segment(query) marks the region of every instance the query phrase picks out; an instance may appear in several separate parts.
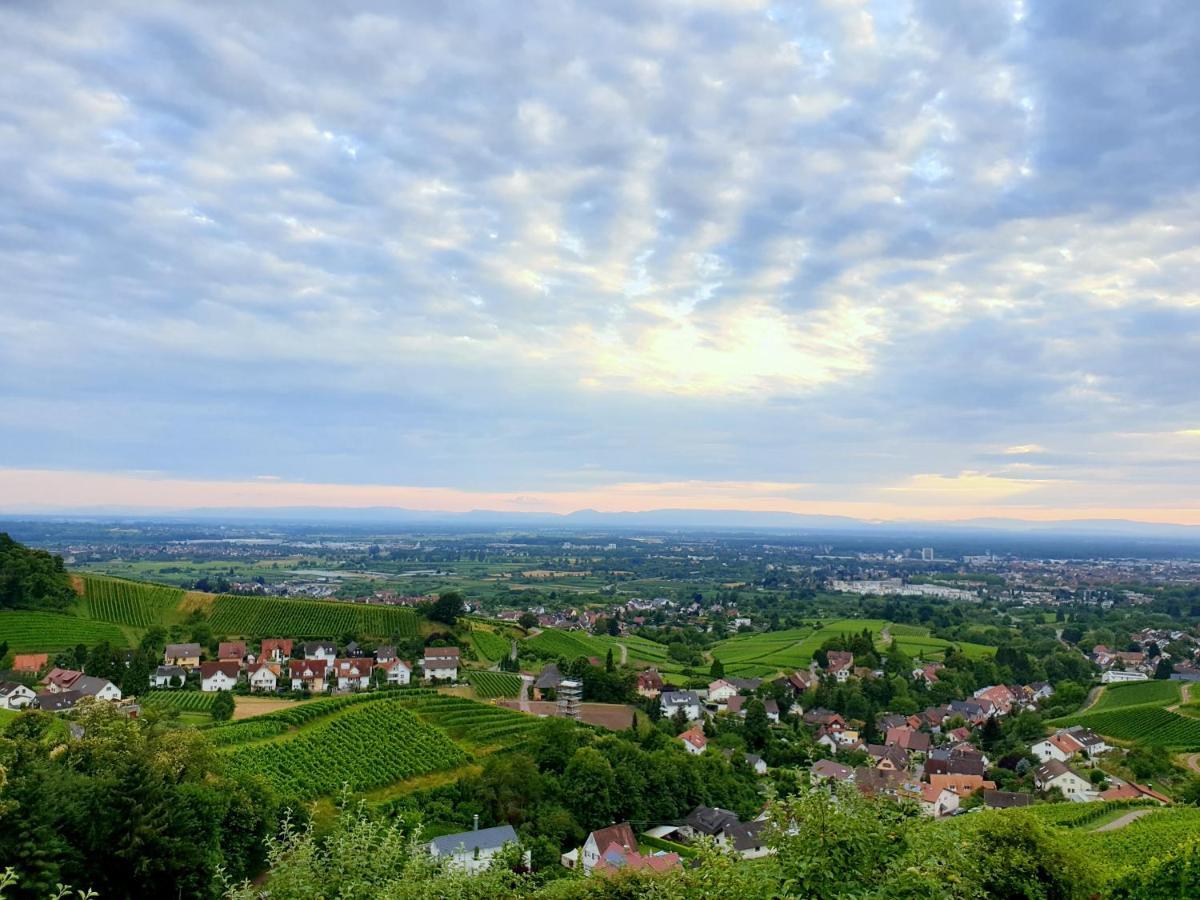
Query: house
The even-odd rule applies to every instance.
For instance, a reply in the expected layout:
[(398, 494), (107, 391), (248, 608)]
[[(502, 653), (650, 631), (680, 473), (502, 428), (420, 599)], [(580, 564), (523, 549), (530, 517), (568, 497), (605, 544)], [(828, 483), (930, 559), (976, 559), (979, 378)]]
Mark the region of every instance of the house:
[(847, 681), (853, 670), (854, 655), (847, 651), (828, 651), (827, 658), (827, 673), (833, 675), (840, 684)]
[(80, 700), (84, 699), (85, 695), (78, 691), (71, 690), (67, 691), (38, 693), (32, 706), (47, 712), (64, 712), (73, 709)]
[(201, 649), (199, 643), (191, 643), (167, 644), (164, 651), (164, 664), (180, 666), (189, 671), (199, 666), (200, 662)]
[(86, 675), (82, 675), (73, 681), (70, 689), (84, 696), (106, 701), (118, 701), (122, 699), (122, 691), (112, 682), (107, 679)]
[(1054, 689), (1050, 684), (1043, 682), (1036, 682), (1029, 685), (1033, 701), (1040, 702), (1054, 695)]
[(347, 658), (358, 659), (364, 657), (365, 652), (357, 641), (352, 640), (346, 645), (345, 652)]
[(224, 641), (219, 643), (218, 648), (218, 660), (224, 661), (229, 660), (240, 662), (247, 657), (246, 645), (245, 641)]
[(896, 796), (901, 787), (909, 780), (909, 774), (903, 771), (880, 769), (863, 766), (855, 769), (854, 778), (854, 783), (859, 792), (865, 796)]
[(718, 845), (724, 849), (735, 851), (742, 859), (751, 859), (758, 858), (768, 855), (771, 851), (764, 841), (764, 833), (767, 823), (761, 819), (746, 823), (739, 823), (726, 827), (720, 834), (718, 838)]
[(240, 660), (221, 660), (200, 663), (201, 692), (232, 691), (238, 682), (240, 673)]
[(74, 682), (84, 676), (81, 671), (65, 669), (54, 667), (39, 682), (51, 693), (64, 692), (73, 689)]
[(583, 871), (588, 874), (596, 867), (605, 853), (614, 846), (628, 853), (637, 853), (638, 847), (632, 828), (628, 822), (623, 822), (590, 833), (583, 846), (581, 856)]
[(509, 824), (447, 835), (433, 839), (429, 845), (429, 852), (434, 858), (447, 860), (447, 866), (473, 874), (485, 870), (505, 845), (519, 843), (515, 830)]
[(1033, 744), (1030, 749), (1032, 754), (1044, 762), (1052, 759), (1062, 762), (1067, 762), (1084, 749), (1082, 744), (1065, 731), (1061, 730), (1049, 737)]
[(292, 690), (297, 691), (305, 690), (315, 693), (324, 692), (326, 684), (327, 664), (325, 660), (288, 660), (288, 671)]
[(719, 679), (709, 683), (707, 691), (707, 699), (711, 702), (721, 704), (738, 695), (738, 690), (736, 686), (729, 681), (724, 679)]
[(839, 714), (823, 708), (814, 708), (803, 714), (803, 720), (806, 724), (819, 726), (834, 734), (845, 730), (846, 723), (843, 717)]
[[(738, 695), (728, 699), (725, 711), (745, 718), (747, 705), (752, 697)], [(778, 704), (773, 698), (767, 698), (762, 700), (767, 717), (770, 721), (778, 723), (780, 719)]]
[(872, 758), (875, 768), (887, 771), (902, 771), (907, 769), (909, 762), (907, 752), (895, 745), (888, 746), (871, 744), (867, 748), (868, 755)]
[(736, 814), (720, 808), (701, 805), (695, 808), (686, 818), (685, 825), (682, 829), (689, 836), (704, 835), (716, 838), (725, 828), (741, 823)]
[(10, 681), (0, 682), (0, 709), (12, 710), (25, 708), (31, 704), (36, 697), (35, 692), (25, 685)]
[(305, 660), (321, 660), (328, 664), (332, 664), (336, 658), (336, 645), (331, 642), (325, 641), (312, 642), (305, 643), (303, 649)]
[(950, 790), (964, 798), (981, 789), (987, 790), (996, 788), (996, 784), (980, 775), (933, 774), (928, 776), (929, 783), (936, 787)]
[(815, 679), (809, 673), (798, 671), (792, 673), (787, 677), (787, 681), (795, 693), (800, 694), (808, 690), (813, 684)]
[(33, 653), (29, 654), (18, 654), (14, 655), (11, 671), (15, 673), (35, 675), (43, 669), (49, 663), (49, 655), (45, 653)]
[(641, 696), (649, 698), (655, 698), (661, 693), (665, 683), (656, 669), (651, 668), (638, 673), (636, 683), (636, 691)]
[(744, 759), (748, 766), (759, 776), (765, 776), (768, 771), (768, 766), (762, 758), (755, 754), (748, 752), (744, 754)]
[(932, 749), (930, 735), (906, 726), (888, 728), (885, 737), (885, 744), (898, 746), (908, 752), (927, 753)]
[(156, 689), (166, 689), (176, 687), (182, 687), (186, 679), (187, 673), (182, 667), (173, 665), (158, 665), (150, 678), (151, 686)]
[(278, 681), (280, 670), (278, 663), (265, 661), (251, 664), (247, 670), (249, 686), (252, 692), (261, 693), (274, 693), (278, 688)]
[(426, 647), (422, 664), (425, 678), (452, 681), (457, 680), (460, 655), (459, 647)]
[(689, 754), (696, 755), (702, 754), (707, 747), (708, 741), (701, 728), (697, 727), (693, 727), (679, 735), (679, 739)]
[(332, 669), (332, 675), (337, 678), (336, 685), (338, 690), (352, 690), (369, 688), (373, 663), (370, 659), (356, 658), (337, 659)]
[(376, 668), (382, 670), (387, 684), (400, 685), (406, 685), (411, 682), (412, 672), (411, 664), (403, 660), (394, 658), (385, 662), (377, 662)]
[(1164, 795), (1145, 786), (1134, 783), (1126, 783), (1119, 786), (1108, 789), (1099, 794), (1099, 799), (1103, 801), (1124, 800), (1152, 800), (1160, 805), (1168, 805), (1172, 802)]
[(534, 699), (542, 699), (546, 696), (548, 691), (557, 691), (563, 680), (561, 673), (556, 663), (546, 663), (533, 684), (534, 694)]
[(388, 663), (397, 659), (397, 654), (395, 648), (389, 645), (385, 645), (377, 648), (374, 655), (376, 663)]
[(1033, 800), (1030, 794), (1019, 792), (1013, 792), (989, 789), (984, 791), (983, 798), (985, 806), (989, 808), (1002, 809), (1025, 807), (1029, 806)]
[(701, 712), (699, 696), (693, 691), (664, 691), (660, 697), (660, 708), (664, 716), (672, 717), (678, 710), (682, 710), (685, 718), (689, 721), (699, 719)]
[(1090, 759), (1114, 749), (1104, 741), (1104, 739), (1091, 730), (1083, 726), (1077, 725), (1066, 728), (1066, 733), (1083, 747), (1083, 753)]
[(593, 871), (601, 875), (611, 875), (625, 870), (634, 871), (646, 871), (659, 873), (681, 868), (681, 857), (675, 852), (658, 852), (653, 854), (627, 853), (613, 844), (603, 855)]
[(987, 700), (991, 702), (997, 713), (1001, 715), (1007, 715), (1018, 698), (1007, 686), (1002, 684), (989, 686), (976, 691), (974, 697), (980, 700)]
[(810, 779), (815, 779), (825, 781), (829, 780), (843, 782), (850, 781), (854, 774), (853, 770), (846, 766), (833, 760), (824, 759), (816, 762), (810, 767)]
[(947, 788), (930, 784), (909, 782), (900, 786), (896, 792), (898, 798), (906, 799), (916, 803), (923, 814), (936, 818), (953, 814), (959, 807), (959, 795)]
[(293, 639), (264, 639), (261, 643), (261, 651), (258, 657), (262, 660), (267, 660), (280, 663), (290, 658), (293, 650)]
[(1090, 782), (1077, 774), (1060, 761), (1052, 759), (1037, 767), (1034, 772), (1034, 785), (1040, 791), (1046, 791), (1057, 788), (1070, 800), (1079, 801), (1087, 801), (1095, 798), (1095, 793)]
[(923, 680), (926, 684), (931, 685), (937, 683), (940, 679), (937, 673), (945, 667), (940, 663), (933, 663), (920, 666), (914, 669), (911, 674), (914, 679)]

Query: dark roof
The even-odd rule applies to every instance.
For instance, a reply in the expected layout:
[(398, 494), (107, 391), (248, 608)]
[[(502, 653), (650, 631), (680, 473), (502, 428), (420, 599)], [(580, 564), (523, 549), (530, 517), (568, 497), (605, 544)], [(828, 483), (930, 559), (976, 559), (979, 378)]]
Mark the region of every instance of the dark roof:
[(724, 832), (727, 841), (731, 842), (735, 850), (741, 851), (755, 849), (762, 846), (763, 842), (762, 833), (767, 823), (763, 821), (754, 821), (746, 823), (740, 823), (727, 827)]
[(38, 708), (52, 712), (66, 710), (73, 708), (77, 702), (87, 696), (79, 691), (72, 690), (63, 692), (38, 694), (34, 702)]
[(156, 667), (155, 676), (164, 677), (181, 677), (186, 678), (186, 672), (182, 667), (175, 665), (160, 665)]
[(518, 842), (518, 836), (510, 824), (488, 828), (447, 835), (433, 839), (429, 845), (440, 855), (448, 855), (459, 851), (472, 853), (476, 850), (497, 850), (505, 844)]
[(76, 692), (85, 696), (93, 696), (112, 684), (110, 680), (93, 676), (83, 675), (74, 681), (72, 685), (72, 692)]
[(556, 688), (560, 686), (562, 680), (562, 676), (556, 663), (547, 663), (534, 683), (534, 687), (538, 689), (543, 689)]
[(306, 642), (303, 646), (305, 654), (314, 653), (318, 651), (325, 650), (336, 653), (336, 646), (329, 641)]
[(986, 806), (999, 809), (1030, 806), (1032, 799), (1031, 795), (1025, 793), (985, 789), (984, 794), (984, 802)]
[(191, 657), (200, 655), (200, 644), (194, 643), (188, 643), (166, 644), (164, 652), (165, 656), (170, 657)]
[(713, 808), (702, 805), (695, 808), (687, 817), (686, 822), (694, 830), (709, 835), (715, 835), (729, 827), (740, 822), (736, 814), (720, 808)]

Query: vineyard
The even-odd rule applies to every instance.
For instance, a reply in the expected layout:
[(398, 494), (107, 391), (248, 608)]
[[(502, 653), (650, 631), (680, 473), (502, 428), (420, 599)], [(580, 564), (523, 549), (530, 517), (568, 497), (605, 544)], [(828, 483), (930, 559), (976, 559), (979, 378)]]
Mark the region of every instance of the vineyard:
[(1076, 714), (1052, 721), (1054, 725), (1083, 725), (1102, 735), (1120, 740), (1176, 751), (1200, 750), (1200, 720), (1168, 711), (1160, 706), (1150, 704), (1116, 708), (1105, 711)]
[(444, 732), (420, 720), (408, 707), (406, 699), (385, 696), (382, 702), (355, 705), (284, 740), (240, 746), (227, 752), (226, 761), (230, 771), (263, 777), (284, 796), (307, 798), (333, 794), (345, 787), (353, 791), (364, 791), (439, 769), (453, 768), (466, 762), (469, 757)]
[(1165, 681), (1151, 681), (1106, 687), (1095, 705), (1086, 711), (1090, 714), (1115, 709), (1143, 705), (1169, 706), (1180, 702), (1180, 682)]
[(525, 642), (525, 646), (543, 658), (554, 658), (563, 657), (569, 660), (581, 657), (604, 657), (610, 645), (583, 632), (568, 632), (551, 629), (546, 629)]
[(475, 746), (490, 746), (500, 743), (510, 746), (539, 728), (542, 720), (537, 717), (504, 707), (483, 704), (467, 699), (444, 695), (419, 697), (411, 707), (423, 719), (437, 726), (453, 736)]
[(1099, 862), (1104, 864), (1112, 877), (1118, 877), (1148, 864), (1153, 858), (1163, 856), (1200, 834), (1200, 809), (1193, 807), (1178, 807), (1159, 810), (1143, 817), (1122, 828), (1106, 832), (1085, 833), (1078, 836), (1080, 850)]
[(411, 637), (417, 635), (417, 618), (415, 613), (408, 609), (345, 603), (295, 600), (271, 597), (249, 597), (217, 596), (211, 603), (210, 625), (217, 634), (255, 638), (285, 636), (297, 638), (327, 638), (351, 632), (371, 637), (388, 638), (392, 636)]
[(84, 607), (93, 619), (141, 628), (166, 622), (169, 615), (174, 611), (185, 593), (180, 589), (155, 584), (135, 582), (93, 575), (83, 575)]
[(478, 697), (486, 699), (495, 698), (516, 698), (520, 693), (522, 681), (519, 675), (509, 673), (485, 671), (473, 671), (469, 673), (468, 679)]
[(1079, 803), (1053, 803), (1027, 807), (1026, 812), (1045, 824), (1066, 828), (1079, 828), (1095, 822), (1116, 811), (1141, 807), (1152, 801), (1137, 800), (1133, 801), (1110, 801)]
[(160, 690), (146, 692), (139, 699), (145, 706), (162, 709), (174, 709), (183, 712), (200, 712), (209, 713), (217, 696), (216, 692), (208, 692), (177, 690)]
[(495, 662), (507, 656), (511, 648), (510, 640), (502, 635), (476, 626), (471, 629), (471, 642), (479, 658), (491, 662)]
[(69, 648), (81, 643), (90, 646), (105, 640), (121, 648), (128, 643), (121, 629), (115, 624), (60, 614), (21, 610), (0, 612), (0, 641), (6, 642), (12, 652), (55, 651)]

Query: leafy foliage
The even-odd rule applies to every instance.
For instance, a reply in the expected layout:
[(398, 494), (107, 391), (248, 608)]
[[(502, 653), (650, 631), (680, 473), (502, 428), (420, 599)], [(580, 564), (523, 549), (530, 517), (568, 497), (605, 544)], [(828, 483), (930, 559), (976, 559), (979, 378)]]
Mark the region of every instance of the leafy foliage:
[(499, 697), (514, 698), (519, 695), (522, 684), (521, 676), (506, 673), (486, 671), (473, 671), (469, 673), (468, 679), (478, 696), (482, 698), (494, 698)]
[(125, 646), (128, 642), (117, 625), (63, 614), (22, 610), (0, 611), (0, 640), (8, 643), (10, 649), (15, 652), (61, 650), (81, 644), (92, 644), (108, 642), (116, 646)]
[(6, 533), (0, 532), (0, 609), (25, 609), (62, 610), (76, 601), (61, 557), (42, 550), (31, 549), (15, 541)]

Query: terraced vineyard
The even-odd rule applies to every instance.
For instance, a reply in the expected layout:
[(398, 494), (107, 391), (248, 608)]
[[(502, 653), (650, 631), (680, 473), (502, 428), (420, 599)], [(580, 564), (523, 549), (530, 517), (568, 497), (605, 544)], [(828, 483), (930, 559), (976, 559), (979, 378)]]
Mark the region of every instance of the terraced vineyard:
[(570, 660), (580, 657), (588, 657), (595, 656), (603, 658), (607, 652), (609, 645), (583, 632), (569, 632), (552, 629), (546, 629), (526, 641), (524, 645), (544, 658), (563, 657)]
[(1179, 682), (1157, 680), (1130, 684), (1109, 686), (1105, 688), (1096, 704), (1087, 710), (1089, 714), (1115, 709), (1144, 705), (1167, 706), (1179, 703), (1181, 699)]
[(284, 740), (239, 746), (227, 752), (226, 764), (231, 771), (262, 776), (284, 796), (306, 798), (335, 794), (345, 786), (354, 791), (367, 790), (435, 770), (455, 767), (469, 760), (467, 754), (442, 731), (417, 718), (406, 699), (389, 697), (379, 702), (355, 705)]
[(519, 695), (522, 684), (522, 680), (519, 675), (501, 672), (481, 671), (470, 671), (468, 679), (478, 697), (487, 699), (494, 698), (515, 698)]
[(444, 695), (418, 697), (412, 704), (413, 710), (423, 719), (445, 730), (455, 738), (476, 746), (493, 746), (500, 743), (510, 747), (516, 741), (528, 736), (540, 727), (542, 720), (537, 717), (504, 707), (482, 704), (468, 699)]
[(184, 590), (155, 584), (143, 583), (93, 575), (83, 575), (84, 595), (83, 605), (90, 618), (140, 628), (165, 623), (178, 606), (184, 595)]
[(354, 632), (370, 637), (387, 638), (394, 634), (409, 637), (417, 635), (417, 616), (412, 610), (362, 604), (293, 600), (270, 597), (246, 597), (218, 596), (211, 602), (210, 625), (216, 634), (254, 638), (281, 636), (300, 638), (323, 638)]
[(1145, 866), (1154, 858), (1163, 856), (1200, 834), (1200, 807), (1176, 807), (1154, 811), (1119, 829), (1105, 832), (1091, 832), (1078, 835), (1079, 849), (1104, 866), (1112, 877), (1117, 877)]
[(1076, 714), (1051, 721), (1051, 725), (1083, 725), (1102, 735), (1121, 741), (1131, 741), (1147, 746), (1160, 747), (1175, 751), (1191, 751), (1200, 750), (1200, 720), (1168, 711), (1161, 706), (1150, 704), (1117, 708), (1105, 711)]
[(203, 692), (191, 690), (158, 690), (149, 692), (139, 697), (140, 702), (146, 706), (163, 709), (174, 709), (184, 712), (202, 712), (209, 713), (217, 696), (217, 692)]
[(81, 643), (90, 646), (103, 641), (107, 641), (118, 647), (125, 647), (129, 642), (119, 627), (115, 624), (61, 614), (20, 610), (0, 612), (0, 641), (6, 642), (12, 652), (57, 651), (73, 647)]

